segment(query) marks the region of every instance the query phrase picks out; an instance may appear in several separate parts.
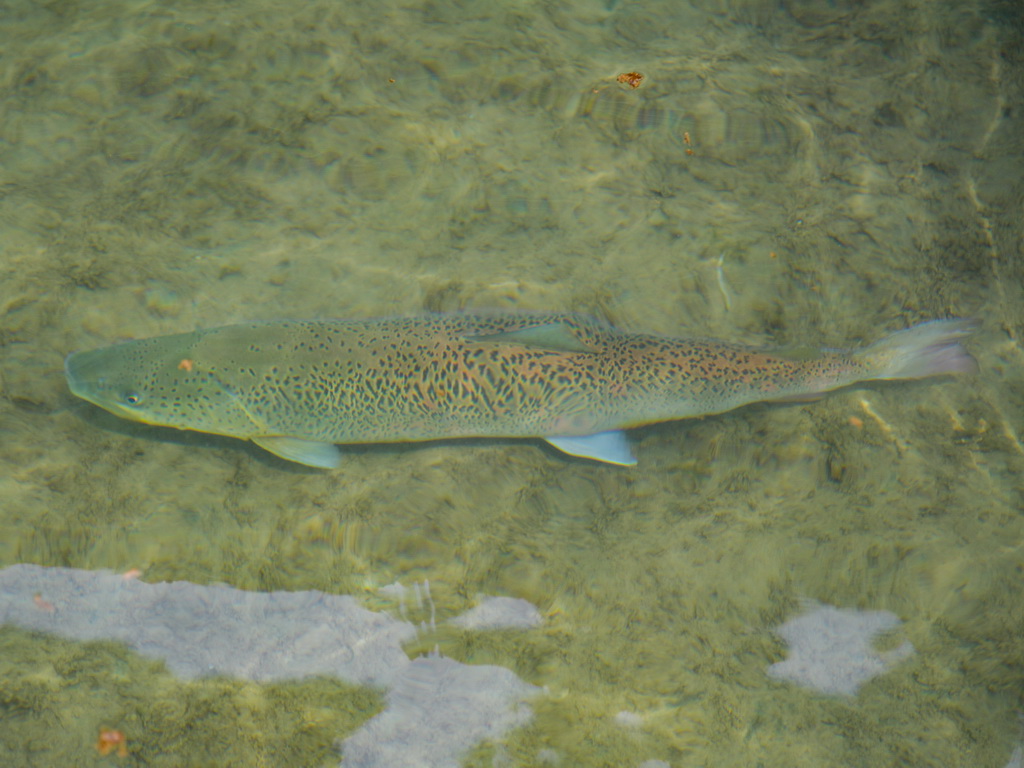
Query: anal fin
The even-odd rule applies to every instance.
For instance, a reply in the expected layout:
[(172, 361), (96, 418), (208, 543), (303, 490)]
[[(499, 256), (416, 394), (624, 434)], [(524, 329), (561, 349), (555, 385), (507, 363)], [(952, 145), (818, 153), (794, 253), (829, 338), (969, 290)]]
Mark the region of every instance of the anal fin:
[(625, 435), (622, 431), (612, 430), (583, 436), (551, 437), (544, 438), (548, 443), (569, 455), (593, 459), (599, 461), (622, 466), (633, 466), (638, 462), (633, 455)]
[(251, 438), (253, 442), (268, 451), (284, 459), (309, 466), (327, 469), (337, 468), (341, 462), (341, 453), (334, 444), (323, 442), (283, 436), (261, 436)]

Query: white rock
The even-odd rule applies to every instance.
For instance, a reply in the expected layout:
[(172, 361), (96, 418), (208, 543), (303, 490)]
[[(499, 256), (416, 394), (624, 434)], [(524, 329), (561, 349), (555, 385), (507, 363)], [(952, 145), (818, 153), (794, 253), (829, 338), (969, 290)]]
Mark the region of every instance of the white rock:
[(786, 660), (770, 665), (767, 672), (771, 677), (788, 680), (827, 694), (854, 695), (862, 684), (886, 672), (896, 663), (912, 655), (914, 650), (910, 642), (905, 640), (896, 650), (881, 653), (873, 648), (876, 637), (901, 625), (898, 616), (886, 611), (860, 611), (810, 603), (811, 610), (786, 622), (774, 631), (788, 643), (789, 652)]

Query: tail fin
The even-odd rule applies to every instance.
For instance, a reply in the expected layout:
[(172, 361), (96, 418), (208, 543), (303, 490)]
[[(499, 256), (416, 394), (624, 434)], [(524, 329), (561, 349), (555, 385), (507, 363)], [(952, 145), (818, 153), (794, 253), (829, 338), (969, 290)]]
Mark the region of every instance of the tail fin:
[(973, 357), (961, 346), (960, 341), (972, 335), (977, 330), (978, 322), (974, 320), (950, 319), (926, 322), (895, 333), (854, 354), (873, 370), (872, 379), (909, 379), (948, 374), (976, 372), (978, 367)]

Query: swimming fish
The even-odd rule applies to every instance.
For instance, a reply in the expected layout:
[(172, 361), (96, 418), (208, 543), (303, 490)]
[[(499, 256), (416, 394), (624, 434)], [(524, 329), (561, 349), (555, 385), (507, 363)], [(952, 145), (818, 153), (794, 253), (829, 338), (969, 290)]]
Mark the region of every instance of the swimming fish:
[(585, 314), (443, 314), (359, 320), (259, 322), (137, 340), (68, 355), (64, 368), (70, 392), (121, 417), (141, 422), (251, 440), (277, 456), (314, 467), (335, 468), (341, 460), (336, 444), (418, 441), (459, 437), (539, 437), (567, 454), (622, 465), (637, 463), (621, 430), (650, 423), (721, 413), (752, 402), (806, 399), (864, 380), (911, 379), (976, 370), (975, 362), (959, 343), (974, 331), (974, 322), (954, 319), (925, 322), (856, 351), (774, 352), (712, 340), (691, 340), (625, 332)]

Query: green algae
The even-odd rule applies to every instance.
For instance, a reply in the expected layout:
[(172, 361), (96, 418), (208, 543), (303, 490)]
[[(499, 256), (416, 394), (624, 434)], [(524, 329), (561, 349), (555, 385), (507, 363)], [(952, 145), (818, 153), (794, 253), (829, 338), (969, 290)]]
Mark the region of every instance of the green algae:
[(168, 673), (161, 663), (142, 659), (119, 644), (102, 642), (76, 643), (8, 627), (0, 629), (0, 711), (0, 755), (5, 765), (106, 765), (118, 762), (113, 756), (101, 758), (96, 747), (100, 729), (118, 729), (127, 737), (129, 765), (192, 766), (223, 764), (280, 766), (297, 765), (322, 766), (337, 764), (336, 743), (382, 707), (378, 693), (324, 677), (270, 685), (217, 677), (185, 682)]

